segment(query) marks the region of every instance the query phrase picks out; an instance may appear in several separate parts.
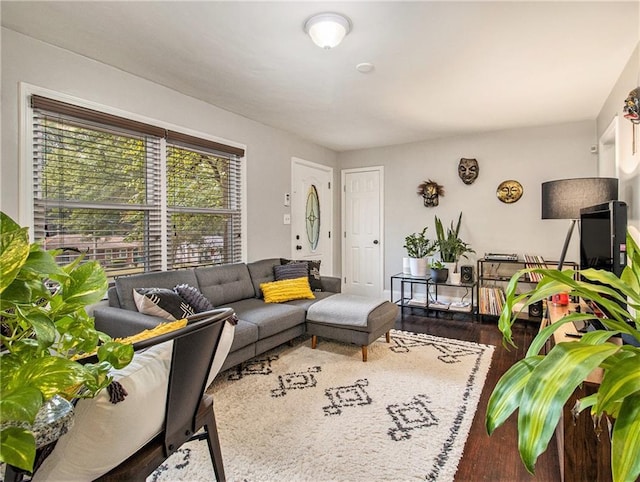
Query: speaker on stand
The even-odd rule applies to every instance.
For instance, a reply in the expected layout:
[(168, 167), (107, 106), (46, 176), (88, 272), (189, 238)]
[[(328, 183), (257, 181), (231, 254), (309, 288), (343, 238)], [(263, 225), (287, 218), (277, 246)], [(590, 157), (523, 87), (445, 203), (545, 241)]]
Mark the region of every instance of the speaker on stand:
[(461, 275), (461, 283), (470, 284), (468, 283), (473, 283), (474, 277), (474, 271), (473, 266), (469, 265), (463, 265), (460, 267)]

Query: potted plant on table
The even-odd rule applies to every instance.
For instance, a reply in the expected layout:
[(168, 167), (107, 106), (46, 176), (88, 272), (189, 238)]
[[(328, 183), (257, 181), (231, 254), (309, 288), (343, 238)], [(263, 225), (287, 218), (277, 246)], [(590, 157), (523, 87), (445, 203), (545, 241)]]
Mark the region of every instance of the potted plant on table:
[(411, 276), (426, 276), (427, 264), (427, 256), (429, 256), (435, 252), (436, 248), (435, 242), (428, 239), (426, 236), (427, 227), (426, 227), (419, 233), (414, 233), (405, 237), (405, 242), (404, 246), (410, 259)]
[[(109, 370), (126, 366), (133, 358), (133, 347), (114, 342), (105, 334), (95, 330), (93, 321), (84, 308), (103, 299), (108, 285), (104, 271), (97, 262), (81, 263), (81, 257), (67, 266), (59, 266), (54, 259), (59, 251), (46, 251), (38, 244), (30, 243), (27, 228), (22, 228), (4, 213), (0, 212), (0, 366), (0, 461), (29, 472), (33, 471), (36, 452), (36, 443), (31, 427), (38, 412), (49, 402), (57, 397), (68, 399), (93, 397), (110, 383)], [(97, 350), (97, 363), (82, 364), (75, 360), (80, 355)]]
[[(626, 246), (630, 265), (626, 267), (619, 278), (610, 272), (591, 269), (579, 271), (577, 280), (575, 270), (524, 269), (513, 275), (506, 291), (506, 302), (498, 323), (506, 344), (513, 345), (511, 328), (520, 313), (512, 311), (521, 302), (524, 310), (531, 304), (562, 292), (596, 303), (609, 313), (609, 318), (598, 318), (607, 329), (588, 332), (576, 341), (558, 343), (545, 356), (539, 353), (553, 333), (563, 324), (594, 319), (596, 315), (589, 313), (571, 313), (541, 330), (531, 344), (524, 358), (512, 366), (498, 382), (490, 398), (486, 415), (486, 427), (490, 434), (518, 409), (518, 447), (522, 460), (529, 472), (533, 473), (537, 457), (545, 450), (559, 422), (564, 405), (574, 391), (597, 366), (603, 369), (603, 378), (595, 393), (579, 401), (574, 411), (578, 413), (588, 409), (596, 425), (604, 426), (603, 435), (608, 433), (605, 420), (614, 425), (610, 433), (612, 474), (614, 482), (635, 481), (640, 475), (640, 347), (629, 344), (620, 345), (609, 342), (612, 336), (619, 334), (636, 345), (640, 344), (640, 253), (634, 240), (628, 233)], [(516, 294), (517, 279), (528, 272), (539, 273), (544, 277), (533, 290), (520, 295)]]
[(437, 239), (436, 244), (440, 254), (440, 258), (443, 263), (448, 264), (453, 283), (459, 284), (460, 280), (460, 274), (458, 268), (458, 262), (461, 257), (468, 258), (467, 253), (476, 253), (468, 244), (460, 239), (459, 234), (461, 223), (462, 213), (460, 213), (457, 223), (454, 229), (453, 220), (445, 233), (442, 221), (435, 215), (435, 224)]
[(432, 260), (430, 267), (430, 273), (431, 281), (435, 283), (442, 283), (446, 282), (449, 276), (449, 271), (447, 267), (441, 261), (437, 260)]

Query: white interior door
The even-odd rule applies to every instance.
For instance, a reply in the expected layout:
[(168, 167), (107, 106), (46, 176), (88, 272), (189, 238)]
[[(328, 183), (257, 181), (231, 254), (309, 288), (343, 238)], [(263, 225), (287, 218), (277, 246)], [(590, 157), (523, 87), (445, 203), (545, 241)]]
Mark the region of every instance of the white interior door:
[(331, 183), (333, 178), (333, 168), (292, 157), (291, 231), (292, 235), (292, 259), (306, 259), (321, 260), (320, 270), (323, 275), (333, 275), (333, 256), (331, 235), (333, 207)]
[(383, 167), (344, 170), (342, 174), (343, 194), (342, 204), (343, 234), (343, 292), (374, 297), (382, 297), (383, 285), (383, 227), (382, 223), (383, 215)]

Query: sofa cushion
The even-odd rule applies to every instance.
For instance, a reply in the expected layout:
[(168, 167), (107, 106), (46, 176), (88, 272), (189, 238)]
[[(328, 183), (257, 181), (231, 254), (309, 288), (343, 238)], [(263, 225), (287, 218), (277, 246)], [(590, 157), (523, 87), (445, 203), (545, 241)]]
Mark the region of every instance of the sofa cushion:
[(225, 305), (242, 299), (255, 297), (254, 287), (246, 264), (242, 263), (221, 265), (199, 268), (195, 269), (197, 284), (193, 283), (213, 305), (218, 306)]
[(275, 281), (274, 270), (274, 266), (281, 264), (279, 258), (271, 258), (246, 264), (249, 271), (254, 288), (256, 297), (260, 298), (263, 296), (260, 288), (260, 284)]
[[(309, 283), (312, 291), (322, 291), (322, 285), (320, 272), (320, 268), (321, 260), (302, 260), (307, 263), (309, 271), (308, 278), (309, 276)], [(290, 260), (285, 258), (281, 258), (281, 264), (288, 264), (301, 262), (301, 260)]]
[(264, 283), (260, 285), (264, 295), (264, 299), (265, 303), (279, 303), (297, 299), (313, 299), (315, 298), (309, 286), (308, 277), (302, 277), (298, 278)]
[(137, 312), (137, 308), (133, 296), (133, 291), (135, 288), (148, 287), (152, 287), (173, 289), (174, 286), (184, 283), (194, 286), (199, 286), (193, 269), (177, 270), (158, 272), (145, 273), (136, 275), (124, 276), (116, 278), (115, 282), (116, 290), (118, 296), (120, 307)]
[(182, 284), (174, 286), (174, 291), (194, 309), (195, 313), (201, 313), (207, 311), (213, 310), (215, 307), (197, 288), (187, 284)]
[(301, 262), (297, 263), (293, 263), (282, 265), (277, 265), (273, 267), (275, 279), (277, 281), (288, 279), (293, 279), (303, 277), (308, 277), (308, 264), (305, 262)]
[(265, 305), (264, 301), (255, 298), (238, 301), (227, 305), (233, 308), (240, 320), (246, 321), (257, 326), (259, 339), (263, 339), (278, 333), (294, 326), (305, 323), (305, 310), (296, 306), (284, 304), (277, 304)]
[(179, 319), (185, 318), (194, 314), (195, 312), (192, 306), (188, 303), (178, 294), (171, 289), (161, 288), (136, 288), (133, 292), (134, 299), (138, 311), (145, 314), (161, 317), (167, 320), (173, 321)]
[[(235, 332), (233, 342), (231, 346), (231, 352), (235, 351), (241, 348), (256, 343), (259, 337), (258, 328), (256, 325), (240, 318), (235, 328)], [(230, 306), (236, 305), (234, 303)]]

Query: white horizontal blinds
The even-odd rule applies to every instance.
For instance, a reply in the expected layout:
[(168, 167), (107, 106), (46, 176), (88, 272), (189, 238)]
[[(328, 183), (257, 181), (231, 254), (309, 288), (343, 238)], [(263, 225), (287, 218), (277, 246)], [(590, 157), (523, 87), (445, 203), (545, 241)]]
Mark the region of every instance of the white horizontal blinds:
[(85, 252), (85, 258), (99, 261), (110, 277), (124, 274), (161, 269), (160, 178), (160, 138), (157, 134), (165, 131), (114, 116), (39, 97), (33, 95), (34, 222), (36, 239), (43, 239), (46, 249), (66, 249), (59, 261), (67, 262)]
[(241, 229), (241, 168), (239, 155), (243, 156), (243, 151), (235, 148), (169, 131), (167, 135), (167, 222), (168, 268), (180, 268), (216, 264), (225, 264), (241, 261), (242, 234)]

